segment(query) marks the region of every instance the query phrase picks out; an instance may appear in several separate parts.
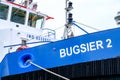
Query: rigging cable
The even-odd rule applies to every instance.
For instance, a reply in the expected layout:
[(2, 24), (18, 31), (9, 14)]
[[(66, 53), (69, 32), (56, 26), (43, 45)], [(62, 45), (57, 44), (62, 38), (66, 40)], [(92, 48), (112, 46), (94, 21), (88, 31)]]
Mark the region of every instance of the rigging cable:
[(98, 29), (85, 24), (79, 22), (73, 21), (74, 22), (79, 24), (85, 26), (94, 30), (101, 31)]
[(88, 34), (88, 32), (87, 31), (76, 24), (75, 23), (71, 23), (76, 26), (86, 33)]

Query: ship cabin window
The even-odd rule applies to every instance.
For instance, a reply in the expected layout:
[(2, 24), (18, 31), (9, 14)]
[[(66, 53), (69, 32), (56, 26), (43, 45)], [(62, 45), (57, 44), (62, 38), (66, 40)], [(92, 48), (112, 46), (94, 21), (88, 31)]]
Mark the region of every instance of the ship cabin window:
[(8, 14), (8, 12), (9, 6), (5, 5), (0, 3), (0, 19), (7, 20)]
[(26, 11), (16, 8), (13, 7), (12, 10), (11, 17), (11, 21), (16, 23), (25, 24)]
[(28, 26), (33, 27), (39, 29), (41, 29), (43, 24), (43, 19), (44, 17), (33, 13), (29, 13), (28, 24)]

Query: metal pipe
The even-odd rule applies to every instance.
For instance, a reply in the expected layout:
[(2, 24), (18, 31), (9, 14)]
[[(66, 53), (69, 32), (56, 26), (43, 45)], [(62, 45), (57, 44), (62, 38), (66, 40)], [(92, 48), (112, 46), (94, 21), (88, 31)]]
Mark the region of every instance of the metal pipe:
[(90, 34), (88, 32), (76, 24), (75, 23), (71, 23), (83, 31), (87, 34)]

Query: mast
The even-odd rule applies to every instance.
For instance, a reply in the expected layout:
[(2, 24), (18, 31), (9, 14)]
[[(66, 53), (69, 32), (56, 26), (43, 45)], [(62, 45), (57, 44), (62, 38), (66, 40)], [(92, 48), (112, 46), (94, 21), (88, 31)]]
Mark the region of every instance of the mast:
[(72, 26), (72, 20), (73, 22), (72, 13), (70, 12), (73, 8), (72, 5), (73, 3), (71, 1), (67, 0), (65, 2), (65, 23), (66, 21), (65, 26), (63, 35), (63, 39), (65, 39), (70, 38), (74, 36), (71, 26)]

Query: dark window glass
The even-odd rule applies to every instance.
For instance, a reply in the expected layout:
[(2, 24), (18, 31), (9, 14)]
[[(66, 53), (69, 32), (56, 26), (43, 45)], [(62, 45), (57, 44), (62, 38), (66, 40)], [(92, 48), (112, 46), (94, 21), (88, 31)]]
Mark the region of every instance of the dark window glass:
[(11, 21), (17, 23), (24, 24), (25, 23), (26, 11), (18, 9), (19, 8), (13, 8), (12, 10), (11, 17)]
[(0, 19), (2, 19), (6, 20), (8, 16), (8, 12), (9, 6), (5, 5), (0, 3)]

